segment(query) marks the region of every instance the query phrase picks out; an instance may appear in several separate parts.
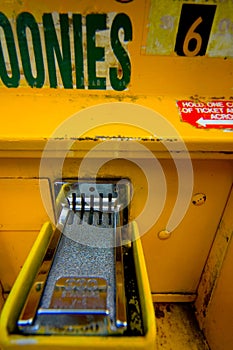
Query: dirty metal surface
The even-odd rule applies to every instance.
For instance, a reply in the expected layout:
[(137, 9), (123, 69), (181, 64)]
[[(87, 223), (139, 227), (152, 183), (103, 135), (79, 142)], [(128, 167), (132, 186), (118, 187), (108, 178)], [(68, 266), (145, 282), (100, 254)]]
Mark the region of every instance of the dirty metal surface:
[(156, 350), (171, 350), (210, 350), (206, 341), (202, 333), (198, 327), (197, 321), (196, 321), (192, 304), (188, 303), (154, 303), (155, 314), (156, 318), (157, 330), (157, 337)]

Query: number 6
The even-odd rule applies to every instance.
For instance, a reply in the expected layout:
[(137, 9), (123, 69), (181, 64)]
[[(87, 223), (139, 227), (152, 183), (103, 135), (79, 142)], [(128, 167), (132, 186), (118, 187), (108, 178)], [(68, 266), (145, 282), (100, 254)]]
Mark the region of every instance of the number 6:
[[(199, 52), (201, 48), (202, 42), (202, 38), (200, 34), (194, 31), (203, 20), (202, 21), (202, 17), (199, 17), (192, 25), (189, 29), (185, 37), (184, 43), (183, 46), (183, 51), (186, 57), (187, 56), (192, 57), (197, 55)], [(189, 44), (192, 39), (193, 39), (196, 41), (196, 45), (193, 51), (189, 49)]]

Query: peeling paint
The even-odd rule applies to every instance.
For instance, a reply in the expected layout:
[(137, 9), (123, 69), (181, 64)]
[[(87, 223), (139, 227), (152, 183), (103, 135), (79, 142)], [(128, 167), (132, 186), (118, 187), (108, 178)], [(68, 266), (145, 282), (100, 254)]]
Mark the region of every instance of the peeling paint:
[(214, 242), (207, 261), (205, 267), (204, 271), (202, 275), (198, 289), (198, 296), (195, 304), (197, 312), (198, 321), (200, 325), (204, 330), (205, 326), (205, 321), (207, 317), (209, 308), (218, 282), (224, 260), (227, 253), (228, 248), (231, 238), (233, 234), (232, 229), (232, 208), (233, 202), (232, 197), (230, 197), (226, 207), (222, 220), (219, 225)]
[(100, 141), (107, 141), (105, 140), (112, 141), (118, 141), (122, 142), (127, 141), (134, 141), (153, 142), (159, 142), (157, 143), (164, 142), (178, 142), (179, 140), (175, 138), (161, 138), (145, 137), (123, 136), (119, 135), (115, 136), (99, 135), (97, 135), (93, 137), (73, 137), (67, 138), (66, 136), (62, 137), (57, 137), (52, 140), (59, 141), (71, 140), (78, 141), (95, 141), (93, 142)]
[[(191, 57), (195, 56), (218, 57), (222, 57), (225, 59), (228, 57), (233, 57), (232, 43), (233, 33), (233, 3), (230, 1), (212, 1), (198, 0), (198, 4), (188, 0), (184, 3), (181, 1), (167, 1), (151, 0), (150, 9), (147, 23), (148, 27), (146, 38), (142, 46), (142, 53), (149, 55), (174, 55), (187, 56)], [(196, 44), (196, 48), (190, 51), (188, 46), (184, 49), (186, 40), (191, 40), (193, 33), (198, 34), (195, 36)], [(202, 25), (196, 20), (200, 17)], [(186, 16), (191, 12), (192, 16)]]

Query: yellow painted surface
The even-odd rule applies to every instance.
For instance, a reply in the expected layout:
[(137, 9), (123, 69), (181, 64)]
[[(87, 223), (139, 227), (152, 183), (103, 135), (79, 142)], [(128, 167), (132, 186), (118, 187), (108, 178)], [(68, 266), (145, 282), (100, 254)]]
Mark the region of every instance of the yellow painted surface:
[(231, 236), (231, 242), (229, 246), (228, 251), (217, 282), (216, 290), (215, 290), (211, 301), (207, 311), (207, 315), (204, 328), (205, 333), (210, 345), (211, 350), (231, 350), (233, 342), (233, 336), (231, 330), (233, 318), (233, 306), (232, 299), (233, 301), (232, 284), (233, 260), (233, 241)]
[(0, 257), (1, 255), (0, 271), (1, 281), (4, 292), (9, 292), (11, 289), (25, 261), (29, 253), (38, 234), (38, 231), (1, 231), (0, 234)]
[[(131, 81), (127, 90), (119, 92), (114, 91), (63, 89), (65, 88), (50, 89), (46, 86), (42, 88), (34, 89), (22, 86), (9, 89), (2, 87), (0, 93), (2, 120), (0, 135), (1, 140), (15, 141), (10, 144), (1, 142), (0, 149), (15, 149), (31, 150), (35, 148), (41, 150), (45, 144), (44, 140), (48, 138), (62, 122), (84, 108), (109, 102), (123, 102), (137, 104), (148, 107), (159, 113), (175, 127), (189, 147), (190, 151), (205, 150), (232, 151), (232, 134), (217, 130), (199, 130), (186, 123), (181, 122), (176, 104), (176, 100), (208, 101), (214, 99), (231, 99), (232, 93), (232, 83), (233, 59), (198, 57), (180, 57), (142, 54), (143, 40), (142, 35), (145, 31), (150, 20), (150, 10), (153, 5), (154, 1), (134, 2), (123, 4), (113, 0), (107, 3), (93, 1), (76, 3), (75, 1), (70, 0), (65, 3), (53, 1), (48, 2), (43, 0), (38, 7), (28, 1), (14, 2), (2, 1), (4, 14), (11, 19), (24, 11), (29, 11), (40, 24), (42, 14), (47, 12), (72, 13), (79, 13), (84, 16), (90, 12), (103, 13), (118, 13), (123, 12), (129, 16), (133, 25), (133, 39), (127, 45), (132, 67), (131, 76)], [(115, 135), (134, 137), (151, 137), (150, 133), (120, 126), (107, 127), (95, 130), (89, 130), (86, 136), (91, 137), (102, 135), (107, 136)], [(173, 8), (180, 10), (182, 2), (171, 1)], [(112, 107), (111, 112), (112, 118), (118, 118), (117, 112)], [(158, 149), (161, 145), (157, 142), (149, 146)], [(218, 3), (218, 8), (224, 8), (225, 4)], [(84, 143), (76, 145), (78, 149), (83, 147)], [(168, 12), (172, 9), (167, 1)], [(17, 122), (23, 117), (23, 122)], [(227, 17), (229, 11), (225, 11)], [(30, 140), (29, 144), (24, 141)], [(12, 25), (16, 26), (14, 20)], [(164, 12), (164, 5), (161, 11)]]
[[(142, 240), (152, 293), (186, 293), (195, 294), (204, 265), (213, 241), (232, 183), (232, 165), (230, 161), (224, 160), (193, 160), (194, 176), (194, 183), (193, 194), (203, 192), (208, 200), (201, 206), (196, 206), (190, 202), (187, 213), (181, 213), (182, 220), (178, 227), (171, 233), (171, 237), (166, 240), (159, 240), (158, 233), (166, 227), (177, 197), (178, 186), (176, 170), (172, 160), (160, 160), (163, 171), (166, 175), (167, 189), (166, 201), (161, 214), (148, 233), (142, 236)], [(17, 222), (29, 230), (38, 230), (41, 224), (42, 219), (48, 217), (43, 206), (38, 186), (38, 180), (20, 180), (10, 179), (6, 181), (1, 179), (0, 184), (5, 185), (3, 192), (8, 202), (7, 207), (3, 207), (2, 211), (5, 215), (5, 222), (8, 226), (2, 228), (1, 236), (2, 246), (1, 254), (8, 263), (1, 266), (2, 276), (5, 285), (11, 286), (28, 252), (29, 247), (35, 238), (35, 233), (23, 231), (17, 231)], [(132, 220), (138, 217), (145, 205), (148, 197), (148, 183), (142, 169), (132, 162), (121, 159), (114, 159), (102, 165), (98, 173), (99, 178), (107, 177), (111, 178), (123, 176), (130, 179), (134, 193), (130, 208), (130, 219)], [(22, 160), (20, 169), (15, 163), (15, 168), (11, 169), (9, 160), (4, 159), (2, 163), (5, 176), (11, 176), (14, 171), (16, 176), (23, 176), (30, 161)], [(77, 176), (80, 163), (79, 159), (69, 159), (64, 163), (63, 176), (69, 178)], [(17, 198), (23, 198), (19, 201), (22, 205), (17, 209), (13, 220), (11, 220), (11, 213), (14, 208), (10, 211), (6, 210), (16, 197), (13, 188), (17, 188)], [(29, 168), (32, 176), (37, 174), (37, 162)], [(150, 169), (150, 160), (144, 160), (144, 166)], [(152, 195), (158, 204), (159, 197), (156, 191)], [(55, 179), (48, 169), (48, 178)], [(85, 176), (90, 177), (91, 173), (87, 171)], [(48, 200), (45, 207), (50, 208)], [(7, 228), (15, 230), (8, 233)], [(53, 160), (49, 164), (53, 169)], [(22, 243), (19, 247), (18, 238)], [(24, 245), (25, 240), (29, 245)], [(9, 266), (12, 266), (10, 274)], [(55, 202), (55, 198), (50, 200)]]
[[(232, 59), (201, 57), (188, 58), (184, 57), (169, 57), (145, 55), (141, 54), (141, 50), (145, 43), (142, 39), (143, 33), (148, 24), (149, 20), (150, 1), (133, 1), (126, 4), (121, 4), (114, 0), (106, 2), (91, 0), (87, 2), (83, 1), (77, 2), (73, 0), (69, 0), (64, 3), (53, 0), (48, 3), (46, 0), (42, 0), (39, 7), (29, 1), (21, 1), (20, 3), (16, 1), (9, 2), (2, 0), (2, 8), (5, 14), (10, 18), (15, 18), (16, 15), (24, 11), (31, 12), (40, 23), (41, 21), (41, 14), (50, 12), (67, 13), (67, 11), (73, 13), (80, 13), (85, 16), (86, 14), (95, 12), (102, 13), (118, 13), (123, 12), (129, 16), (133, 25), (133, 41), (128, 43), (128, 48), (132, 63), (132, 77), (128, 91), (121, 93), (121, 96), (129, 94), (151, 94), (163, 96), (168, 95), (209, 96), (207, 97), (218, 96), (230, 97), (232, 93), (232, 82), (231, 78), (232, 64)], [(39, 90), (39, 94), (49, 95), (45, 88)], [(27, 94), (32, 90), (23, 87), (23, 93)], [(180, 7), (180, 2), (177, 1), (177, 7)], [(226, 17), (229, 15), (226, 10)], [(16, 89), (17, 93), (21, 90)], [(3, 90), (8, 91), (4, 87)]]
[[(182, 121), (175, 102), (182, 100), (200, 101), (225, 100), (232, 101), (233, 79), (233, 59), (229, 57), (210, 57), (214, 47), (219, 52), (224, 41), (225, 48), (232, 40), (232, 12), (223, 10), (223, 6), (233, 7), (230, 1), (208, 1), (217, 4), (217, 15), (213, 24), (212, 43), (208, 55), (193, 57), (178, 57), (174, 53), (163, 55), (147, 51), (144, 45), (153, 46), (153, 30), (157, 28), (162, 33), (161, 26), (155, 21), (150, 27), (150, 21), (158, 15), (158, 21), (165, 15), (177, 15), (183, 3), (195, 3), (195, 0), (181, 1), (159, 2), (155, 0), (140, 1), (136, 0), (124, 4), (114, 0), (105, 1), (41, 0), (39, 6), (30, 1), (16, 1), (0, 0), (1, 9), (11, 22), (16, 40), (15, 20), (18, 14), (27, 11), (41, 24), (42, 13), (80, 13), (85, 21), (86, 15), (92, 13), (106, 13), (110, 20), (118, 13), (127, 13), (132, 23), (133, 40), (125, 44), (131, 60), (131, 80), (125, 91), (114, 91), (108, 84), (106, 91), (82, 89), (49, 88), (43, 34), (42, 39), (46, 80), (43, 88), (30, 88), (24, 79), (18, 44), (16, 48), (20, 66), (21, 79), (19, 88), (6, 88), (1, 82), (0, 93), (1, 114), (0, 143), (0, 191), (2, 198), (0, 206), (0, 278), (6, 292), (11, 288), (31, 247), (37, 236), (41, 225), (48, 217), (44, 210), (38, 186), (40, 163), (43, 150), (51, 136), (58, 136), (54, 131), (72, 116), (78, 114), (78, 126), (68, 132), (64, 126), (55, 142), (50, 155), (50, 166), (46, 177), (51, 182), (51, 186), (44, 180), (51, 215), (53, 198), (53, 183), (58, 173), (52, 169), (58, 158), (63, 156), (67, 140), (74, 139), (63, 166), (63, 177), (76, 177), (81, 161), (92, 148), (110, 139), (117, 141), (112, 150), (103, 149), (95, 153), (93, 159), (103, 159), (104, 163), (97, 174), (101, 177), (127, 176), (132, 182), (135, 191), (130, 210), (131, 219), (135, 219), (143, 208), (148, 194), (147, 182), (143, 172), (133, 161), (146, 158), (146, 152), (131, 151), (128, 139), (134, 139), (151, 151), (161, 164), (167, 183), (166, 205), (159, 219), (142, 239), (150, 286), (156, 301), (193, 301), (198, 293), (204, 293), (199, 284), (208, 257), (221, 234), (217, 229), (223, 214), (232, 183), (233, 134), (232, 130), (203, 129), (194, 127)], [(183, 219), (168, 239), (163, 241), (158, 238), (158, 232), (164, 229), (176, 199), (178, 188), (176, 171), (173, 160), (166, 147), (178, 144), (176, 131), (186, 145), (193, 163), (194, 177), (193, 195), (200, 193), (206, 194), (206, 202), (200, 206), (194, 206), (191, 202)], [(216, 303), (210, 304), (209, 315), (204, 322), (213, 350), (226, 350), (232, 344), (231, 333), (232, 288), (230, 255), (227, 256), (213, 299)], [(156, 128), (146, 122), (151, 111), (158, 114), (173, 126), (174, 133), (161, 130), (157, 124)], [(97, 61), (98, 75), (107, 74), (108, 65), (113, 63), (108, 44), (106, 64)], [(85, 82), (87, 86), (87, 58), (84, 52)], [(99, 33), (97, 45), (105, 44), (107, 33), (102, 40)], [(177, 32), (171, 32), (168, 37), (174, 41)], [(158, 12), (154, 6), (157, 2), (162, 4)], [(169, 341), (172, 348), (176, 341), (172, 337)], [(178, 348), (188, 348), (182, 341)], [(39, 347), (44, 349), (46, 344), (41, 341)], [(178, 312), (178, 324), (183, 323)], [(86, 175), (91, 175), (91, 170), (86, 169)], [(152, 195), (157, 199), (158, 195), (156, 190)], [(196, 303), (201, 313), (202, 305)], [(105, 163), (110, 156), (114, 159)], [(130, 156), (132, 161), (123, 159)], [(74, 338), (70, 345), (75, 346)], [(218, 347), (221, 340), (223, 348)], [(53, 347), (53, 341), (47, 347)], [(16, 342), (13, 348), (19, 347)]]
[(198, 297), (195, 303), (197, 311), (197, 315), (199, 323), (205, 334), (209, 342), (211, 350), (229, 350), (232, 348), (233, 340), (231, 329), (233, 321), (233, 306), (232, 302), (233, 298), (232, 289), (232, 270), (233, 264), (232, 257), (233, 248), (232, 231), (233, 221), (232, 217), (233, 201), (233, 193), (231, 192), (221, 222), (219, 226), (215, 241), (209, 257), (208, 258), (205, 268), (198, 290)]
[(1, 178), (0, 185), (0, 192), (4, 201), (1, 207), (1, 212), (0, 227), (1, 231), (38, 231), (43, 223), (49, 218), (41, 201), (40, 186), (44, 193), (47, 193), (48, 205), (51, 205), (51, 211), (50, 215), (52, 215), (52, 205), (50, 197), (50, 193), (49, 180), (43, 179), (40, 185), (38, 179), (33, 179)]
[(193, 194), (200, 192), (206, 194), (206, 202), (200, 206), (196, 206), (191, 203), (179, 226), (172, 232), (170, 238), (163, 240), (159, 239), (158, 233), (165, 228), (168, 219), (176, 197), (176, 187), (173, 180), (175, 176), (168, 164), (165, 163), (165, 172), (168, 178), (169, 187), (166, 205), (164, 210), (151, 231), (142, 238), (151, 286), (152, 292), (157, 293), (196, 293), (197, 289), (204, 265), (210, 249), (230, 191), (232, 182), (232, 165), (228, 163), (202, 160), (204, 161), (193, 161), (194, 173), (194, 181)]
[[(38, 179), (26, 178), (1, 178), (0, 183), (0, 191), (4, 199), (1, 204), (0, 227), (0, 254), (1, 258), (0, 269), (1, 282), (4, 290), (4, 292), (9, 292), (36, 238), (41, 225), (49, 218), (41, 200), (39, 183)], [(51, 210), (49, 214), (53, 216), (50, 190), (48, 180), (43, 179), (41, 188), (47, 197)]]
[[(228, 152), (227, 157), (232, 150), (232, 133), (221, 130), (205, 130), (196, 128), (186, 123), (182, 122), (176, 104), (176, 100), (188, 99), (187, 96), (164, 97), (140, 96), (122, 97), (111, 94), (106, 99), (106, 95), (101, 91), (97, 95), (81, 93), (77, 95), (75, 91), (68, 92), (51, 90), (45, 93), (39, 93), (32, 91), (28, 94), (24, 93), (15, 95), (12, 90), (8, 90), (6, 95), (1, 88), (0, 93), (2, 116), (8, 116), (2, 119), (0, 147), (1, 155), (15, 157), (15, 153), (10, 150), (21, 150), (28, 157), (40, 156), (47, 140), (54, 134), (55, 130), (71, 117), (77, 114), (81, 124), (68, 135), (73, 138), (83, 136), (93, 138), (101, 136), (111, 137), (116, 136), (138, 138), (148, 138), (146, 146), (155, 151), (164, 151), (161, 141), (150, 142), (150, 138), (176, 138), (176, 134), (163, 135), (161, 130), (157, 130), (152, 126), (144, 130), (137, 127), (137, 120), (145, 121), (147, 117), (147, 107), (149, 114), (157, 112), (174, 127), (191, 152), (196, 152), (200, 157), (204, 157), (203, 152), (214, 153), (212, 157), (225, 157), (224, 151)], [(81, 152), (93, 148), (92, 142), (74, 142), (73, 149), (80, 152), (78, 155), (84, 156)], [(134, 113), (129, 120), (121, 114), (125, 110), (126, 117), (130, 111), (134, 107)], [(58, 137), (67, 138), (66, 129)], [(97, 116), (98, 125), (111, 123), (97, 127), (93, 115)], [(92, 123), (85, 125), (86, 118), (92, 118)], [(24, 122), (17, 123), (21, 115)], [(90, 128), (84, 133), (80, 132), (86, 127)], [(114, 119), (120, 122), (112, 126)], [(111, 103), (117, 103), (114, 109)], [(36, 150), (41, 152), (31, 153)], [(105, 109), (105, 116), (102, 116)], [(135, 115), (135, 125), (133, 122)]]

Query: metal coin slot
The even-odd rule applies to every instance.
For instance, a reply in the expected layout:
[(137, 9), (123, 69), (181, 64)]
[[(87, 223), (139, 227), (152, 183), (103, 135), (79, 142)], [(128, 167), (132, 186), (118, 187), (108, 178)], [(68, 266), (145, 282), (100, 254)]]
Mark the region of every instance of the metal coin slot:
[(103, 211), (103, 193), (100, 193), (99, 196), (99, 225), (103, 224), (102, 223)]
[(133, 285), (137, 284), (135, 279), (133, 265), (129, 268), (124, 265), (126, 249), (122, 247), (122, 232), (121, 228), (128, 220), (126, 207), (129, 201), (130, 183), (127, 181), (118, 185), (117, 181), (92, 183), (88, 181), (78, 182), (67, 181), (55, 183), (56, 202), (58, 218), (57, 229), (45, 255), (17, 324), (19, 331), (25, 334), (96, 334), (100, 335), (127, 334), (135, 334), (131, 328), (130, 309), (129, 291), (126, 291), (126, 286), (133, 280)]

